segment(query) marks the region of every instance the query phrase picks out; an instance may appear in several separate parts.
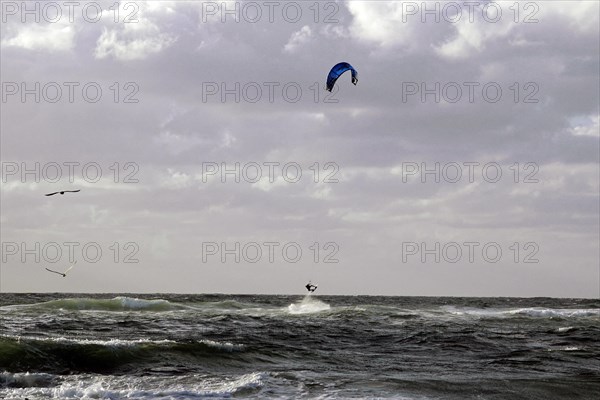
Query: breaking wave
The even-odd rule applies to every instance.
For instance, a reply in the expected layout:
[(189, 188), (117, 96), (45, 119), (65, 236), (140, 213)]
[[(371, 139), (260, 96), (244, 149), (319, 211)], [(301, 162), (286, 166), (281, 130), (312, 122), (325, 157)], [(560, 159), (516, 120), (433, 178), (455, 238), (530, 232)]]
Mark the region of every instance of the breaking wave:
[(131, 363), (155, 363), (165, 359), (202, 360), (218, 359), (224, 357), (229, 353), (245, 352), (245, 345), (226, 342), (220, 342), (209, 340), (190, 340), (184, 341), (140, 339), (136, 340), (113, 339), (107, 340), (70, 339), (62, 337), (50, 338), (16, 337), (5, 336), (0, 338), (0, 368), (6, 369), (10, 371), (24, 371), (35, 369), (45, 372), (60, 372), (64, 370), (98, 372), (111, 371), (119, 367), (125, 366)]
[(313, 299), (311, 295), (307, 295), (301, 302), (291, 304), (287, 307), (287, 311), (291, 314), (305, 314), (316, 313), (329, 310), (331, 309), (330, 305), (321, 301)]
[(512, 309), (489, 309), (467, 308), (458, 308), (450, 306), (451, 307), (442, 307), (443, 311), (447, 312), (453, 315), (462, 316), (484, 317), (491, 318), (516, 317), (549, 318), (577, 318), (600, 317), (600, 309), (555, 309), (551, 308), (535, 307)]
[(209, 397), (226, 398), (233, 396), (246, 394), (258, 390), (264, 386), (269, 374), (262, 372), (253, 372), (234, 377), (215, 379), (191, 376), (170, 380), (158, 379), (151, 377), (130, 377), (122, 379), (99, 376), (92, 377), (86, 376), (71, 376), (61, 377), (48, 374), (13, 374), (5, 372), (0, 374), (0, 387), (8, 389), (3, 392), (10, 398), (42, 397), (47, 398), (70, 399), (88, 399), (92, 398), (103, 399), (200, 399)]
[[(71, 310), (86, 310), (109, 311), (168, 311), (181, 309), (185, 309), (185, 306), (173, 303), (163, 299), (143, 299), (120, 296), (110, 299), (78, 298), (72, 298), (60, 299), (39, 303), (16, 306), (24, 308), (41, 308)], [(6, 306), (10, 308), (15, 306)]]

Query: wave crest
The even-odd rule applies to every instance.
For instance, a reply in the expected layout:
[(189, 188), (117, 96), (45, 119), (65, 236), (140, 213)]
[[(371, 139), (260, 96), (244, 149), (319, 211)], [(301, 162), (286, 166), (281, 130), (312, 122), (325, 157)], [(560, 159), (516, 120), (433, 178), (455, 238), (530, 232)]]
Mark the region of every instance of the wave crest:
[(291, 314), (305, 314), (316, 313), (324, 311), (330, 310), (330, 305), (321, 301), (313, 299), (309, 294), (299, 303), (295, 303), (291, 304), (287, 307), (287, 311)]
[(453, 315), (486, 318), (526, 317), (539, 318), (573, 318), (600, 317), (600, 309), (558, 309), (538, 307), (533, 307), (513, 309), (490, 309), (468, 308), (457, 308), (452, 306), (442, 307), (442, 310)]
[(143, 299), (120, 296), (110, 299), (80, 298), (69, 298), (53, 300), (45, 302), (25, 305), (18, 307), (31, 308), (41, 308), (71, 310), (86, 310), (109, 311), (168, 311), (186, 308), (184, 306), (172, 303), (167, 300), (161, 299)]
[(246, 395), (260, 391), (269, 376), (266, 372), (253, 372), (236, 376), (228, 376), (224, 378), (207, 378), (188, 375), (177, 377), (167, 381), (161, 378), (149, 376), (139, 377), (95, 376), (75, 375), (59, 377), (54, 375), (44, 374), (29, 374), (15, 373), (0, 373), (0, 385), (4, 380), (12, 382), (21, 381), (25, 379), (53, 379), (53, 383), (49, 385), (34, 385), (6, 386), (7, 390), (0, 392), (8, 398), (30, 398), (91, 399), (153, 399), (157, 400), (172, 399), (185, 399), (228, 398), (238, 395)]
[(48, 338), (0, 336), (0, 369), (5, 369), (9, 371), (22, 371), (37, 370), (41, 372), (61, 372), (65, 370), (79, 372), (106, 372), (127, 364), (154, 363), (161, 361), (166, 357), (173, 359), (190, 359), (207, 361), (212, 359), (219, 360), (229, 357), (227, 353), (245, 351), (244, 345), (208, 340), (194, 340), (182, 341), (139, 339), (135, 340), (115, 339), (102, 340), (74, 339), (62, 337)]

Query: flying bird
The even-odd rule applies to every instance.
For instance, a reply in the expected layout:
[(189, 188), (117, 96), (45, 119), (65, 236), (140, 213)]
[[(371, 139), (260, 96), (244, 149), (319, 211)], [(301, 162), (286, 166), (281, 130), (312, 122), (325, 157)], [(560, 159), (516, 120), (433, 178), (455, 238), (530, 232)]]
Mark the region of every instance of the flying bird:
[(63, 194), (68, 192), (71, 193), (79, 192), (81, 190), (79, 189), (75, 190), (67, 190), (56, 192), (45, 194), (45, 196), (51, 196), (60, 193), (62, 196)]
[(49, 269), (50, 268), (45, 268), (47, 271), (55, 273), (64, 276), (62, 277), (66, 277), (67, 272), (69, 272), (75, 265), (77, 261), (76, 261), (63, 273)]

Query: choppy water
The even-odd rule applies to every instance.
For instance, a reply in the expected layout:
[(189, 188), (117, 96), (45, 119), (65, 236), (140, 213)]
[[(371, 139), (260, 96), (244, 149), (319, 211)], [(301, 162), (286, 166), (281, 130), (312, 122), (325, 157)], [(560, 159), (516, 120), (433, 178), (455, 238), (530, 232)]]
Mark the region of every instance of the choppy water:
[(575, 299), (441, 298), (311, 296), (138, 295), (0, 294), (0, 398), (16, 399), (107, 399), (290, 398), (502, 399), (593, 399), (600, 393), (600, 301)]

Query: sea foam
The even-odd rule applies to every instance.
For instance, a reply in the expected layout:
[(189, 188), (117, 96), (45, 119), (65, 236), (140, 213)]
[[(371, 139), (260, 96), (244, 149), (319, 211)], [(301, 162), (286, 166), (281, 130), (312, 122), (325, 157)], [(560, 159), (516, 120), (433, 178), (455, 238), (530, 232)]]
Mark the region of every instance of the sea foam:
[(287, 311), (291, 314), (305, 314), (316, 313), (328, 310), (331, 308), (329, 304), (313, 299), (311, 295), (307, 295), (300, 303), (295, 303), (291, 304), (287, 307)]

